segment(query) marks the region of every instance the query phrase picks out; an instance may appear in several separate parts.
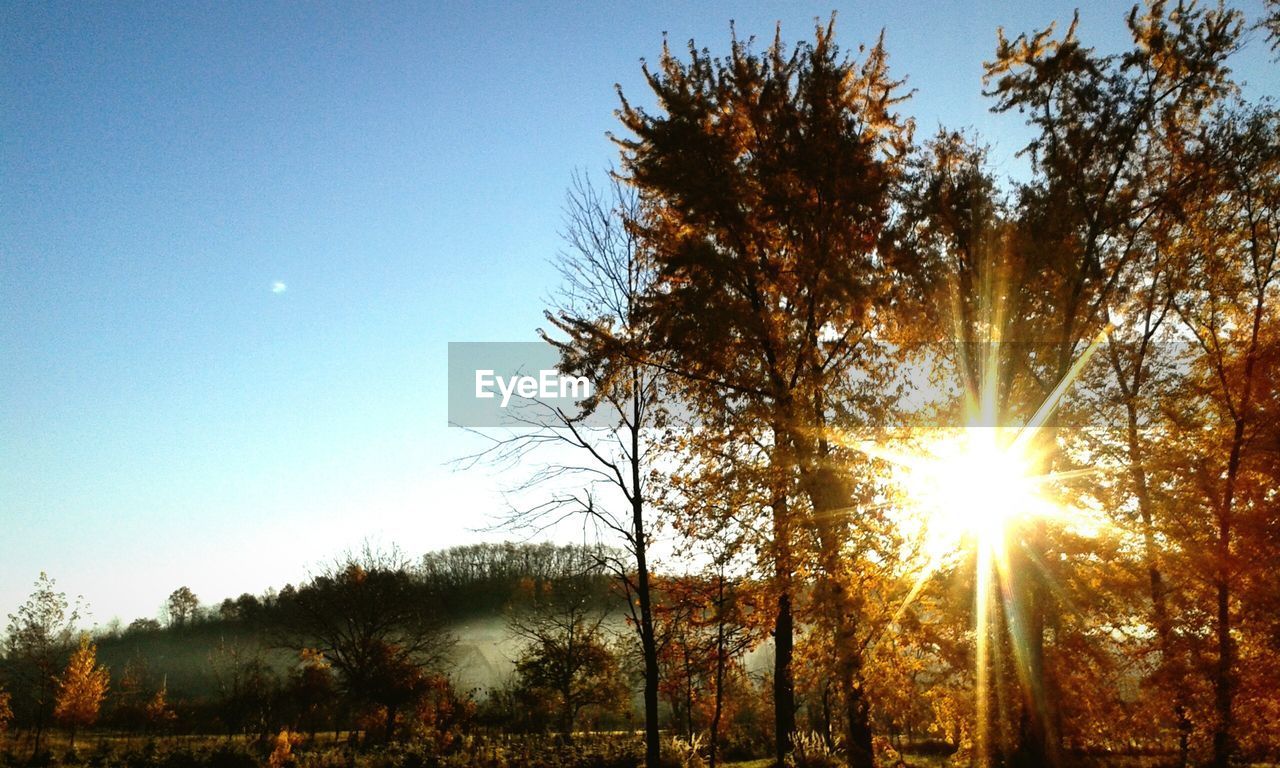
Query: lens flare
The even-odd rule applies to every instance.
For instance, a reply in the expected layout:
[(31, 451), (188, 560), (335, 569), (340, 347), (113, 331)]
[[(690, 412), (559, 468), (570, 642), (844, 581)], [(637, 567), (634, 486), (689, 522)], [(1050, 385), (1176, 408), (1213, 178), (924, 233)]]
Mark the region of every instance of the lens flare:
[(1026, 620), (1014, 584), (1031, 575), (1023, 572), (1034, 560), (1023, 557), (1015, 568), (1011, 556), (1025, 531), (1050, 520), (1081, 530), (1096, 530), (1106, 523), (1085, 512), (1060, 505), (1052, 499), (1048, 489), (1062, 480), (1095, 472), (1091, 468), (1045, 473), (1043, 467), (1054, 462), (1037, 453), (1037, 444), (1051, 445), (1056, 439), (1046, 427), (1068, 391), (1115, 325), (1110, 323), (1091, 340), (1027, 421), (1017, 426), (1002, 425), (997, 416), (1001, 393), (998, 386), (998, 345), (989, 343), (989, 359), (984, 362), (981, 386), (967, 398), (968, 427), (921, 441), (918, 435), (893, 447), (873, 441), (843, 441), (869, 456), (895, 465), (903, 492), (900, 505), (915, 522), (923, 563), (894, 620), (902, 616), (934, 574), (958, 557), (971, 554), (975, 559), (975, 633), (976, 765), (989, 766), (991, 726), (989, 707), (991, 652), (999, 617), (1003, 616), (1018, 677), (1027, 694), (1034, 717), (1044, 717), (1042, 684), (1027, 651)]
[(992, 428), (967, 428), (956, 437), (938, 441), (927, 447), (928, 458), (911, 470), (906, 480), (915, 504), (925, 515), (926, 552), (933, 558), (939, 558), (970, 545), (992, 544), (1003, 538), (1007, 526), (1020, 516), (1046, 512), (1049, 506), (1040, 493), (1039, 479), (1035, 476), (1033, 459), (1007, 441), (1001, 441), (1000, 430)]

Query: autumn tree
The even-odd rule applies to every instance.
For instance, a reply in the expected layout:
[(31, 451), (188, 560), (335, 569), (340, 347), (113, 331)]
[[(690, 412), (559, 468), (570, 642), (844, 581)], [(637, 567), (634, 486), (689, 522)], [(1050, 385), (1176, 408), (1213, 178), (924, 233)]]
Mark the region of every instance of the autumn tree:
[(196, 595), (185, 585), (171, 592), (165, 603), (165, 612), (170, 626), (181, 627), (185, 626), (196, 617), (199, 606), (199, 601)]
[(1274, 355), (1274, 332), (1280, 307), (1280, 133), (1280, 114), (1269, 108), (1229, 110), (1205, 130), (1195, 158), (1201, 188), (1187, 209), (1180, 246), (1184, 284), (1175, 304), (1186, 330), (1195, 340), (1197, 351), (1190, 384), (1199, 406), (1185, 409), (1184, 427), (1197, 438), (1193, 469), (1198, 482), (1185, 492), (1200, 495), (1212, 521), (1208, 542), (1212, 556), (1203, 572), (1213, 585), (1214, 689), (1213, 763), (1225, 767), (1235, 755), (1237, 719), (1233, 704), (1240, 681), (1238, 638), (1247, 613), (1239, 598), (1245, 579), (1243, 560), (1259, 544), (1247, 535), (1268, 529), (1250, 523), (1274, 501), (1252, 491), (1253, 484), (1268, 485), (1269, 479), (1260, 469), (1258, 438), (1264, 432), (1270, 381), (1264, 372)]
[[(986, 78), (997, 111), (1018, 110), (1036, 131), (1026, 150), (1031, 159), (1035, 178), (1020, 190), (1016, 216), (1027, 234), (1020, 245), (1034, 281), (1022, 284), (1024, 318), (1037, 318), (1028, 360), (1020, 368), (1037, 383), (1041, 393), (1028, 407), (1049, 397), (1087, 344), (1126, 298), (1130, 280), (1143, 274), (1133, 269), (1142, 237), (1161, 201), (1176, 190), (1179, 179), (1165, 172), (1163, 160), (1196, 125), (1208, 108), (1231, 89), (1225, 60), (1235, 49), (1241, 29), (1239, 13), (1155, 1), (1144, 9), (1134, 8), (1127, 20), (1134, 46), (1120, 55), (1101, 55), (1078, 40), (1076, 21), (1057, 39), (1052, 27), (1010, 40), (1000, 33), (995, 59), (986, 65)], [(1017, 566), (1029, 626), (1026, 659), (1028, 698), (1020, 720), (1015, 763), (1036, 766), (1057, 763), (1053, 681), (1045, 676), (1045, 629), (1056, 608), (1046, 579), (1035, 576), (1034, 562), (1055, 560), (1050, 538), (1043, 526), (1031, 526), (1025, 544), (1031, 558)]]
[[(794, 723), (791, 659), (795, 564), (790, 553), (804, 525), (814, 531), (818, 554), (819, 591), (841, 655), (837, 675), (844, 698), (847, 748), (851, 765), (869, 765), (872, 759), (867, 706), (860, 677), (858, 597), (845, 586), (850, 522), (857, 514), (847, 467), (830, 438), (831, 393), (865, 362), (871, 333), (887, 321), (894, 294), (891, 269), (876, 246), (889, 213), (890, 189), (909, 141), (910, 125), (892, 111), (902, 98), (900, 84), (889, 77), (883, 40), (871, 48), (860, 62), (844, 56), (834, 41), (834, 23), (817, 29), (814, 40), (789, 50), (778, 36), (763, 54), (735, 38), (728, 57), (720, 60), (691, 44), (687, 63), (665, 47), (657, 69), (643, 71), (660, 107), (654, 114), (623, 98), (620, 119), (631, 135), (618, 138), (624, 176), (640, 193), (642, 215), (632, 222), (653, 262), (657, 277), (643, 304), (650, 323), (644, 353), (665, 355), (665, 367), (688, 386), (698, 385), (695, 399), (709, 415), (732, 413), (766, 429), (778, 485), (771, 513), (776, 551), (775, 706), (778, 762), (789, 752)], [(809, 509), (792, 509), (785, 497), (793, 476)]]
[(290, 674), (288, 684), (288, 694), (295, 708), (296, 726), (306, 732), (313, 738), (320, 727), (332, 719), (334, 705), (337, 699), (337, 686), (331, 665), (320, 652), (305, 647), (300, 653), (297, 665)]
[(55, 591), (55, 581), (42, 572), (30, 597), (15, 613), (9, 615), (4, 648), (10, 684), (22, 697), (15, 701), (20, 713), (34, 726), (33, 754), (39, 754), (42, 736), (53, 712), (58, 683), (58, 675), (74, 643), (76, 622), (80, 615), (80, 608), (70, 606), (65, 593)]
[(146, 702), (143, 712), (144, 720), (148, 729), (154, 732), (161, 732), (178, 718), (168, 699), (167, 683), (163, 682)]
[(70, 730), (70, 749), (74, 750), (77, 732), (81, 728), (91, 726), (96, 722), (110, 683), (110, 673), (106, 667), (97, 663), (96, 648), (87, 634), (82, 634), (77, 650), (73, 652), (69, 661), (59, 680), (54, 711), (55, 718)]
[(606, 618), (598, 578), (586, 573), (552, 582), (530, 585), (529, 607), (513, 611), (508, 621), (509, 629), (525, 643), (516, 661), (517, 679), (525, 692), (543, 700), (555, 714), (556, 727), (566, 740), (571, 740), (580, 715), (589, 708), (612, 712), (626, 701), (626, 688), (617, 657), (609, 642), (604, 626)]
[(725, 724), (734, 705), (730, 692), (744, 679), (743, 655), (761, 641), (758, 624), (753, 619), (755, 595), (747, 580), (733, 569), (734, 552), (722, 550), (703, 571), (664, 579), (661, 585), (663, 598), (658, 615), (663, 688), (676, 718), (691, 743), (699, 730), (706, 729), (708, 765), (714, 768), (719, 762)]
[(367, 547), (359, 555), (350, 555), (328, 566), (292, 594), (279, 596), (277, 635), (281, 643), (298, 651), (308, 647), (321, 653), (339, 677), (343, 693), (356, 702), (384, 709), (388, 741), (394, 736), (397, 715), (426, 684), (426, 671), (444, 662), (454, 639), (445, 629), (432, 588), (412, 573), (410, 562), (396, 551), (379, 552)]

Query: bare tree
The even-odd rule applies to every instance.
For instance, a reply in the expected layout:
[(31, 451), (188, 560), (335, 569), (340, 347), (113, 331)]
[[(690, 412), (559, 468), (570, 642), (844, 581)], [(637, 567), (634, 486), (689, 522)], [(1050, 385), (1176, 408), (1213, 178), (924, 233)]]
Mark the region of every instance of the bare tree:
[(541, 332), (544, 339), (560, 351), (562, 372), (589, 378), (593, 391), (576, 414), (547, 404), (533, 403), (538, 415), (527, 419), (528, 430), (493, 439), (488, 449), (462, 460), (463, 467), (485, 460), (504, 467), (542, 459), (543, 451), (578, 457), (576, 464), (558, 460), (540, 464), (517, 489), (519, 493), (548, 488), (548, 497), (529, 506), (514, 505), (503, 525), (534, 533), (578, 517), (585, 532), (621, 551), (622, 557), (607, 556), (606, 562), (624, 592), (643, 658), (647, 765), (658, 765), (660, 754), (658, 719), (658, 650), (654, 631), (650, 552), (652, 537), (651, 490), (663, 417), (659, 401), (659, 372), (599, 343), (605, 337), (631, 337), (641, 333), (639, 300), (653, 280), (634, 235), (625, 224), (639, 215), (636, 194), (613, 177), (605, 191), (598, 188), (581, 174), (575, 176), (567, 196), (564, 238), (568, 248), (556, 260), (563, 284), (546, 317), (555, 330)]

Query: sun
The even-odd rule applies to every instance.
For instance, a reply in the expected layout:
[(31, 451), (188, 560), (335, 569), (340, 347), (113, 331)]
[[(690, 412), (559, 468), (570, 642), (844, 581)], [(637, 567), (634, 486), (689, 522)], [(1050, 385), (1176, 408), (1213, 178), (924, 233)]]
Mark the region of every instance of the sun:
[(1033, 457), (1015, 441), (1004, 439), (1003, 430), (985, 427), (971, 427), (960, 430), (958, 434), (937, 440), (926, 447), (920, 461), (913, 462), (903, 483), (915, 507), (923, 514), (927, 551), (936, 559), (969, 546), (992, 546), (1003, 540), (1010, 525), (1021, 519), (1044, 514), (1049, 505), (1043, 496)]

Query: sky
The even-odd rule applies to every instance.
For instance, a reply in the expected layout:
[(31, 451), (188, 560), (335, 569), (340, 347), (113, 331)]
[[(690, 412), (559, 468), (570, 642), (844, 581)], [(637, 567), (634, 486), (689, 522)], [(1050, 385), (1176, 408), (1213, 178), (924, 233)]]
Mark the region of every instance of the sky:
[[(1016, 115), (993, 115), (981, 91), (981, 62), (992, 57), (997, 25), (1015, 33), (1070, 19), (1073, 3), (827, 2), (464, 3), (6, 2), (0, 13), (0, 616), (16, 610), (42, 570), (89, 604), (91, 622), (154, 616), (171, 590), (186, 584), (206, 602), (304, 580), (309, 569), (366, 540), (412, 553), (512, 535), (489, 528), (502, 508), (500, 488), (519, 478), (449, 465), (480, 447), (473, 436), (447, 425), (445, 385), (449, 341), (532, 341), (557, 278), (549, 261), (560, 247), (564, 193), (575, 170), (599, 175), (618, 155), (606, 132), (617, 129), (615, 83), (635, 102), (649, 103), (639, 62), (658, 59), (664, 31), (678, 48), (688, 39), (725, 53), (732, 19), (740, 37), (802, 39), (837, 10), (837, 40), (849, 49), (885, 31), (892, 69), (917, 90), (906, 108), (923, 136), (941, 126), (974, 128), (991, 146), (997, 172), (1026, 172), (1015, 152), (1028, 135)], [(1096, 2), (1083, 9), (1081, 37), (1105, 51), (1124, 45), (1126, 2)], [(1253, 95), (1280, 93), (1276, 65), (1256, 38), (1235, 65)], [(1257, 0), (1240, 6), (1251, 20), (1261, 13)]]

